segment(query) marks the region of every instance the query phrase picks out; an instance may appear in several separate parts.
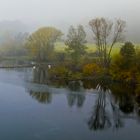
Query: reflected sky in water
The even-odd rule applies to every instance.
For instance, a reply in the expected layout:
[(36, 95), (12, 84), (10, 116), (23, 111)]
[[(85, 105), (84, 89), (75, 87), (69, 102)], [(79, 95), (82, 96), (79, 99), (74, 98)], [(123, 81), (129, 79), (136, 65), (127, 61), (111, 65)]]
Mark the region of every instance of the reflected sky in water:
[[(31, 73), (34, 72), (30, 69), (21, 69), (17, 70), (0, 70), (0, 135), (0, 139), (5, 140), (47, 140), (45, 139), (54, 140), (62, 139), (71, 140), (91, 140), (95, 139), (104, 140), (112, 139), (116, 140), (120, 139), (121, 140), (127, 139), (128, 140), (139, 140), (140, 135), (139, 131), (140, 129), (139, 106), (139, 97), (133, 93), (134, 91), (131, 86), (130, 90), (128, 87), (117, 85), (106, 85), (97, 84), (90, 82), (72, 82), (67, 84), (67, 86), (62, 86), (58, 88), (58, 86), (48, 85), (43, 84), (43, 82), (48, 82), (44, 79), (41, 79), (38, 73)], [(39, 77), (39, 83), (37, 77)], [(83, 86), (88, 88), (83, 88)]]

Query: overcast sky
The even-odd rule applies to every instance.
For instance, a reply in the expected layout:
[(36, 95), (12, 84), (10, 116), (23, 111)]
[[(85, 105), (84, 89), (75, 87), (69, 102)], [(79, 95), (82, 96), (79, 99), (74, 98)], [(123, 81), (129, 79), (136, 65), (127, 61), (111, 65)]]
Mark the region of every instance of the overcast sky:
[(121, 18), (127, 21), (128, 27), (132, 29), (133, 26), (138, 27), (140, 24), (140, 20), (139, 16), (140, 12), (140, 0), (0, 0), (0, 21), (5, 20), (19, 20), (27, 24), (47, 25), (56, 25), (60, 26), (64, 25), (65, 26), (69, 24), (88, 24), (88, 21), (93, 18), (98, 17), (103, 17), (101, 16), (107, 17), (113, 19), (117, 18)]
[(127, 19), (125, 20), (130, 20), (134, 18), (140, 14), (140, 0), (0, 0), (0, 20), (21, 20), (25, 22), (51, 22), (56, 21), (63, 22), (71, 20), (76, 20), (76, 22), (83, 20), (87, 18), (98, 16), (104, 16), (113, 18), (116, 17), (116, 18), (121, 17)]

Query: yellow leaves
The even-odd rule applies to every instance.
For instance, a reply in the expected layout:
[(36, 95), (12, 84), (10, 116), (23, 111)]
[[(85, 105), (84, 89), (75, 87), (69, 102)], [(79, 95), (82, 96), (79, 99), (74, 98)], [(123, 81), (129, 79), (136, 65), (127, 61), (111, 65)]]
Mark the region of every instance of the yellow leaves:
[(53, 39), (56, 40), (58, 36), (61, 36), (62, 35), (61, 31), (58, 30), (52, 27), (44, 27), (39, 29), (34, 33), (32, 34), (31, 38), (34, 40), (43, 41), (47, 42)]
[(124, 57), (119, 54), (117, 56), (116, 54), (113, 58), (112, 63), (110, 70), (110, 74), (112, 75), (113, 79), (127, 82), (130, 82), (135, 80), (136, 83), (138, 81), (137, 76), (138, 70), (136, 66), (134, 61), (130, 61), (125, 59)]
[(58, 30), (52, 27), (44, 27), (37, 30), (37, 31), (32, 34), (29, 38), (29, 42), (30, 42), (34, 45), (35, 45), (34, 47), (40, 46), (39, 47), (45, 46), (49, 43), (51, 42), (49, 41), (54, 41), (52, 42), (56, 41), (57, 38), (62, 35), (61, 31)]
[(83, 74), (86, 76), (93, 76), (97, 74), (101, 71), (100, 67), (96, 64), (86, 64), (83, 68)]
[(121, 79), (126, 81), (127, 82), (131, 81), (132, 79), (132, 73), (129, 71), (124, 71), (120, 72), (120, 77)]
[(134, 80), (138, 82), (139, 81), (140, 83), (140, 77), (139, 76), (140, 74), (138, 73), (137, 72), (134, 68), (125, 70), (120, 69), (116, 67), (116, 69), (111, 69), (110, 73), (112, 76), (114, 80), (118, 80), (128, 82), (134, 81), (132, 80), (136, 79)]
[(30, 53), (38, 59), (38, 57), (40, 57), (39, 59), (42, 58), (40, 59), (44, 58), (43, 59), (47, 57), (53, 52), (54, 48), (54, 44), (59, 37), (61, 37), (62, 34), (61, 31), (57, 30), (56, 28), (50, 27), (44, 27), (39, 29), (31, 35), (29, 37), (26, 46), (27, 44), (27, 47)]
[(55, 66), (48, 70), (48, 71), (50, 78), (52, 78), (56, 79), (54, 78), (58, 79), (57, 78), (61, 79), (74, 80), (78, 80), (82, 78), (82, 73), (78, 72), (74, 71), (76, 72), (73, 72), (65, 66), (63, 65), (59, 66), (61, 65), (57, 66)]
[(57, 66), (53, 67), (48, 71), (50, 76), (55, 77), (53, 76), (57, 77), (66, 78), (68, 76), (69, 72), (69, 70), (64, 66)]

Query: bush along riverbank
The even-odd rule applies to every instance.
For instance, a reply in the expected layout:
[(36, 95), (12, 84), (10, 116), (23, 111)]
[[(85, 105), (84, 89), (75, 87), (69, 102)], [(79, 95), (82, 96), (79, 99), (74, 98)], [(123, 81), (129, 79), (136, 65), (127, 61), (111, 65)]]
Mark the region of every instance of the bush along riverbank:
[(121, 82), (132, 84), (139, 84), (140, 82), (140, 51), (136, 51), (132, 43), (128, 42), (126, 42), (122, 47), (120, 50), (120, 52), (112, 57), (112, 60), (109, 67), (104, 67), (101, 65), (100, 64), (98, 60), (88, 63), (88, 61), (80, 61), (76, 63), (74, 62), (67, 62), (63, 61), (63, 63), (59, 63), (59, 64), (54, 66), (49, 69), (48, 70), (49, 78), (51, 79), (55, 79), (59, 80), (60, 79), (64, 79), (69, 81), (74, 80), (92, 80), (99, 79), (102, 77), (110, 77), (111, 80)]

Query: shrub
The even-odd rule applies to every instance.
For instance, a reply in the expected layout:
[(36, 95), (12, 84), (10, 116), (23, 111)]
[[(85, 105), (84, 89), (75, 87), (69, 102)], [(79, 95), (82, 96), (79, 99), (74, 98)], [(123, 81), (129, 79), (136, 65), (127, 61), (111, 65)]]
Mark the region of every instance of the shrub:
[(136, 75), (140, 75), (138, 73), (138, 70), (136, 66), (134, 60), (133, 63), (132, 62), (130, 66), (130, 61), (129, 61), (125, 59), (124, 58), (123, 56), (119, 54), (119, 55), (114, 56), (111, 66), (110, 73), (112, 76), (114, 80), (119, 80), (127, 82), (136, 82), (138, 81), (137, 77), (139, 77)]
[(88, 64), (84, 65), (83, 70), (83, 75), (86, 76), (95, 76), (100, 73), (101, 69), (98, 65), (94, 63), (95, 64)]
[(82, 73), (78, 72), (72, 72), (74, 73), (70, 73), (68, 79), (71, 80), (81, 80), (82, 78)]
[(54, 66), (56, 67), (51, 67), (53, 68), (49, 69), (48, 73), (49, 73), (50, 78), (67, 78), (70, 72), (69, 69), (68, 69), (64, 66)]

